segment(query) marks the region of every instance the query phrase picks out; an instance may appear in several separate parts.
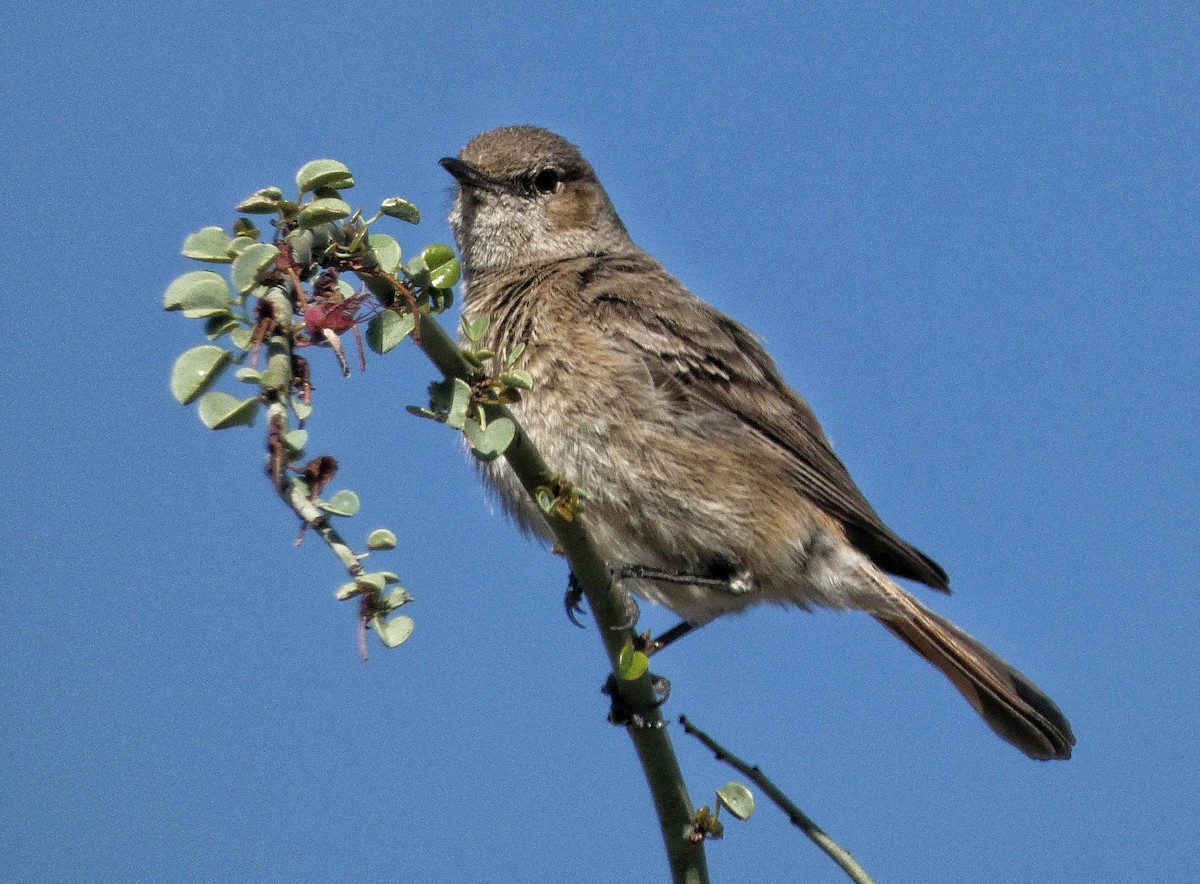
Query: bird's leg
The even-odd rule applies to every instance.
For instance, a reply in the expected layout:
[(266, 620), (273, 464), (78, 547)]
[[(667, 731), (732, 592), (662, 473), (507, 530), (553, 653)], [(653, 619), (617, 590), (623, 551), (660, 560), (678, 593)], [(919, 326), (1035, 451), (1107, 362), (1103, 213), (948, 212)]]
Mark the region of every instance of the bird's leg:
[(697, 626), (686, 621), (682, 621), (675, 626), (650, 641), (646, 654), (652, 655), (662, 650), (669, 645), (698, 628)]
[[(725, 562), (714, 568), (718, 576), (668, 571), (648, 566), (622, 563), (612, 569), (614, 580), (635, 579), (698, 586), (719, 590), (732, 595), (743, 595), (754, 591), (755, 587), (748, 572), (735, 570)], [(656, 638), (646, 642), (645, 654), (652, 655), (696, 629), (697, 625), (683, 621)]]
[(748, 574), (744, 572), (732, 573), (725, 576), (712, 576), (670, 571), (642, 565), (622, 563), (612, 567), (613, 578), (618, 581), (629, 579), (639, 579), (657, 582), (693, 585), (722, 590), (732, 595), (742, 595), (754, 591), (753, 583)]

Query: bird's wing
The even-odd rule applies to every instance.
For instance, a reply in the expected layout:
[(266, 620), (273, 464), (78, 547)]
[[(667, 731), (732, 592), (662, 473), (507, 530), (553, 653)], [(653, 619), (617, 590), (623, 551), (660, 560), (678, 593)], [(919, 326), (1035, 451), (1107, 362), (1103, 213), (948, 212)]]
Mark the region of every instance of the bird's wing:
[(714, 407), (736, 417), (739, 422), (788, 453), (793, 461), (792, 475), (798, 490), (842, 524), (851, 543), (883, 570), (948, 592), (948, 576), (938, 564), (892, 532), (869, 504), (833, 450), (810, 406), (782, 380), (774, 363), (755, 335), (695, 296), (646, 254), (600, 258), (590, 267), (582, 292), (596, 321), (611, 336), (625, 341), (644, 361), (654, 382), (669, 389), (677, 406), (691, 410)]

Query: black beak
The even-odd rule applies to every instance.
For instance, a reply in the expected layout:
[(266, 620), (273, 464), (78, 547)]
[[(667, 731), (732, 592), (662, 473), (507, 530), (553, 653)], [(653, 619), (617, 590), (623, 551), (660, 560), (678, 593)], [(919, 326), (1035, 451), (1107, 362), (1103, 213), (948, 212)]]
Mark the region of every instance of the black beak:
[(455, 157), (444, 157), (438, 163), (457, 180), (460, 186), (495, 190), (508, 188), (507, 184), (486, 174), (483, 170), (476, 166)]

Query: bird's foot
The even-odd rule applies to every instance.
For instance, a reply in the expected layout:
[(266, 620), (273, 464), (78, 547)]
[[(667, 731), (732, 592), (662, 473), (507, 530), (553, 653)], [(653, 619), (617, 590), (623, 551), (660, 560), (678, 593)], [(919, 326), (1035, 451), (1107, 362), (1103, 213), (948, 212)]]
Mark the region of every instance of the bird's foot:
[(569, 620), (579, 628), (586, 628), (577, 617), (586, 613), (582, 604), (584, 593), (573, 571), (569, 576), (568, 587), (564, 599), (564, 603)]

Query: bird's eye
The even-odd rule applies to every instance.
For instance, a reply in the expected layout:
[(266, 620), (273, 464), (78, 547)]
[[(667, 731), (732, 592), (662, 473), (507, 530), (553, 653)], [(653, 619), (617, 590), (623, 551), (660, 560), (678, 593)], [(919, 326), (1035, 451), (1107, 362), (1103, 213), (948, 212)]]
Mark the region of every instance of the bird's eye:
[(554, 169), (544, 169), (536, 174), (532, 181), (533, 187), (539, 192), (545, 194), (550, 194), (555, 192), (560, 188), (562, 181), (559, 171)]

